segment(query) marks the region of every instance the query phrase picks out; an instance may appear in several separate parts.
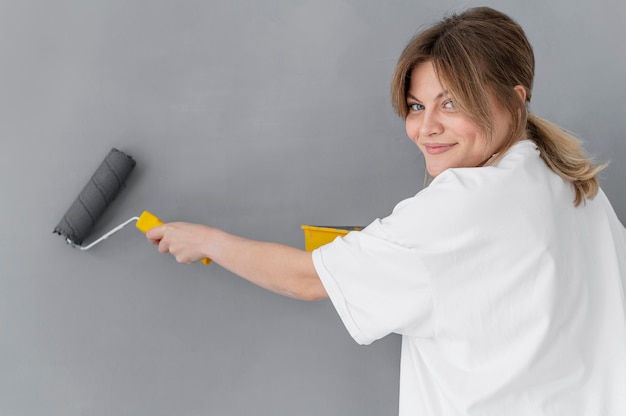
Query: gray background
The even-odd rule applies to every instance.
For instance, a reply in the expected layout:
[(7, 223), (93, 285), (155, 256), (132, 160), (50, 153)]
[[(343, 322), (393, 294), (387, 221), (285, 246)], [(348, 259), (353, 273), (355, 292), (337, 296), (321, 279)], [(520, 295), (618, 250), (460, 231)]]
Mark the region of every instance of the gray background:
[[(207, 223), (244, 236), (303, 247), (302, 224), (363, 225), (390, 212), (396, 202), (420, 190), (424, 165), (415, 146), (405, 137), (403, 122), (392, 113), (388, 97), (389, 81), (400, 50), (418, 28), (439, 18), (444, 12), (479, 3), (447, 1), (300, 0), (124, 0), (0, 0), (0, 298), (0, 415), (117, 415), (394, 415), (397, 411), (399, 338), (393, 335), (364, 348), (350, 339), (329, 301), (303, 303), (263, 291), (216, 266), (178, 265), (172, 257), (160, 255), (132, 225), (88, 252), (75, 251), (51, 231), (112, 146), (135, 157), (138, 166), (92, 235), (96, 236), (147, 208), (165, 220), (183, 220)], [(618, 0), (573, 1), (501, 1), (484, 2), (512, 15), (523, 25), (535, 47), (538, 65), (532, 110), (578, 134), (600, 161), (612, 160), (601, 181), (622, 221), (626, 223), (625, 156), (626, 3)]]

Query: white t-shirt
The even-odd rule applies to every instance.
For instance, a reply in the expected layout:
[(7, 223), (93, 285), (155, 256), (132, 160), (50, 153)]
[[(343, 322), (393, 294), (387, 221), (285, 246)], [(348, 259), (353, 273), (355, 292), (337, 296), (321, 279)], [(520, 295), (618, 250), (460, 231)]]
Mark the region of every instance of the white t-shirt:
[(399, 203), (391, 215), (314, 251), (314, 265), (343, 323), (356, 341), (366, 345), (393, 332), (403, 335), (400, 383), (400, 416), (455, 415), (537, 416), (541, 415), (570, 416), (583, 415), (626, 416), (626, 309), (624, 296), (626, 283), (626, 232), (602, 191), (592, 200), (574, 208), (574, 189), (546, 167), (533, 143), (526, 140), (515, 144), (494, 167), (448, 169), (417, 195)]

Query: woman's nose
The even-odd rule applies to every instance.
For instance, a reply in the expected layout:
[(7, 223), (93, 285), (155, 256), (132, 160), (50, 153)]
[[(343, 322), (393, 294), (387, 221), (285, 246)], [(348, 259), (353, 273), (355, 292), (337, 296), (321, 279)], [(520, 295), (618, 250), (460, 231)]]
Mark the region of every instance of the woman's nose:
[(419, 129), (419, 133), (421, 137), (429, 137), (434, 135), (441, 134), (443, 130), (443, 125), (437, 113), (433, 111), (425, 111), (423, 114), (422, 122)]

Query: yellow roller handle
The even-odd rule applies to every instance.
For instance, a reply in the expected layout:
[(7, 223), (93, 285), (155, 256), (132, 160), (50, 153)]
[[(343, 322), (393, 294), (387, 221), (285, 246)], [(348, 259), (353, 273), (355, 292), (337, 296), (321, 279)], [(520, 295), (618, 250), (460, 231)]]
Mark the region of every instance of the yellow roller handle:
[[(158, 217), (147, 211), (144, 211), (138, 219), (136, 223), (136, 227), (145, 234), (149, 230), (153, 228), (164, 224)], [(204, 265), (208, 265), (211, 263), (211, 259), (207, 258), (202, 258), (201, 261)]]

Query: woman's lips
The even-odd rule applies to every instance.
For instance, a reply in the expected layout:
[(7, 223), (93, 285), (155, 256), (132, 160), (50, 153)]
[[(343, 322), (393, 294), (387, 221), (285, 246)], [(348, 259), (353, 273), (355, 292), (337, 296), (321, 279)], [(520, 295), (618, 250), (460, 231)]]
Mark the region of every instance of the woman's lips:
[(436, 143), (432, 144), (425, 144), (424, 147), (427, 153), (433, 155), (435, 155), (443, 153), (449, 150), (456, 145), (454, 144), (439, 144)]

